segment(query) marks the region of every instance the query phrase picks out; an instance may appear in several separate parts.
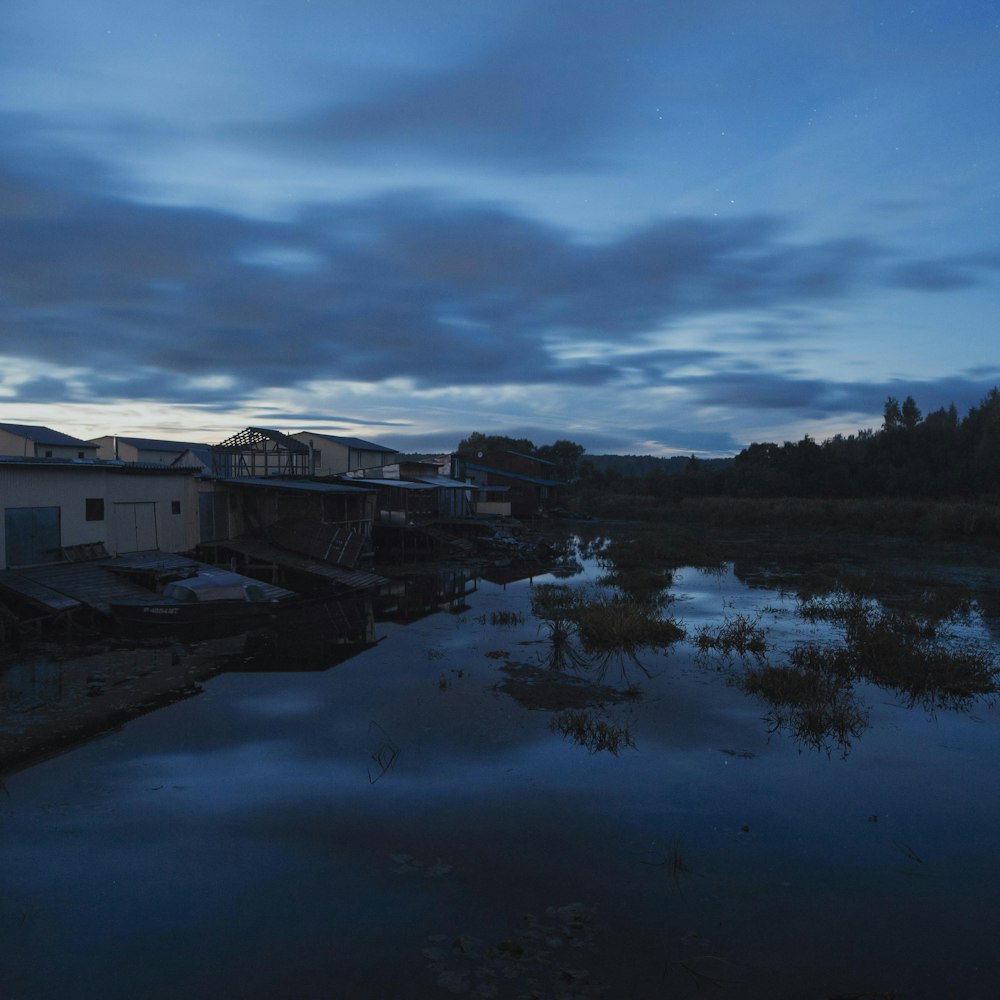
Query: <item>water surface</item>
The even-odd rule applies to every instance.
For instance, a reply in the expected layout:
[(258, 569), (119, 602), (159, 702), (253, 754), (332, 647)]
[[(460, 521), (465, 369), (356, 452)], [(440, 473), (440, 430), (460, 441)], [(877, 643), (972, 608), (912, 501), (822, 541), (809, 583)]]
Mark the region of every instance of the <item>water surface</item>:
[[(536, 708), (531, 685), (551, 661), (545, 628), (530, 615), (532, 587), (548, 582), (590, 587), (605, 571), (589, 556), (577, 575), (497, 583), (481, 578), (445, 611), (376, 624), (376, 645), (323, 671), (280, 655), (209, 679), (200, 694), (132, 721), (117, 732), (9, 777), (0, 796), (0, 996), (15, 998), (334, 997), (679, 997), (995, 996), (1000, 975), (996, 933), (1000, 806), (992, 790), (1000, 752), (996, 709), (980, 699), (960, 710), (928, 709), (872, 684), (859, 686), (868, 726), (849, 746), (809, 747), (765, 720), (770, 707), (731, 683), (738, 666), (695, 648), (695, 632), (744, 614), (759, 621), (776, 662), (795, 642), (835, 638), (835, 625), (802, 621), (794, 595), (741, 582), (732, 572), (685, 568), (673, 578), (671, 613), (686, 626), (688, 638), (667, 650), (576, 665), (576, 692)], [(557, 722), (573, 709), (629, 739), (612, 754), (560, 732)], [(974, 615), (959, 627), (958, 642), (993, 642)]]

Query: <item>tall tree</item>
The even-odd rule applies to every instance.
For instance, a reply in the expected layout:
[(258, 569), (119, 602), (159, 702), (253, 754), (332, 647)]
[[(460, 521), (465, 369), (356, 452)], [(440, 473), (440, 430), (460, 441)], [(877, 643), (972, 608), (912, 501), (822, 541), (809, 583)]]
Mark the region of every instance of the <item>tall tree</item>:
[(895, 397), (889, 396), (886, 401), (884, 408), (883, 430), (889, 431), (897, 429), (902, 425), (902, 414), (899, 402)]
[(571, 441), (562, 439), (555, 442), (551, 445), (540, 446), (535, 450), (538, 457), (554, 463), (556, 467), (556, 478), (566, 482), (570, 482), (577, 478), (580, 460), (585, 451), (583, 446)]
[(921, 412), (912, 396), (908, 395), (903, 402), (901, 409), (901, 420), (904, 427), (911, 430), (921, 421), (922, 417)]

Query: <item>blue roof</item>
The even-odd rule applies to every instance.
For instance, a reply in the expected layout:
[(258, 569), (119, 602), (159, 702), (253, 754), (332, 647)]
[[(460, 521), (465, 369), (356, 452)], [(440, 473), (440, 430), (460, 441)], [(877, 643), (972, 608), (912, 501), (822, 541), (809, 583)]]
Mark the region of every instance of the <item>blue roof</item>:
[(464, 469), (490, 473), (503, 477), (519, 481), (529, 482), (536, 485), (543, 486), (556, 487), (565, 486), (564, 482), (558, 480), (541, 478), (524, 474), (516, 473), (493, 467), (480, 465), (466, 462), (464, 465)]
[(256, 487), (306, 492), (329, 493), (348, 493), (371, 492), (370, 488), (365, 486), (355, 487), (340, 483), (320, 482), (312, 480), (293, 480), (277, 478), (253, 477), (220, 477), (218, 481), (231, 485)]
[(529, 459), (535, 462), (554, 467), (556, 463), (542, 458), (536, 455), (507, 449), (504, 453), (520, 457)]

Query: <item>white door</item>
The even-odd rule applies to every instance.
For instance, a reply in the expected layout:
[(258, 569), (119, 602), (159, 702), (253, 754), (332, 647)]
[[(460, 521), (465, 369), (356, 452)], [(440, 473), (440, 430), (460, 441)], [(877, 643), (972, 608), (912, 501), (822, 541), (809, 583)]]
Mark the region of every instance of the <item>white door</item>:
[(155, 502), (142, 502), (138, 503), (114, 503), (114, 531), (115, 545), (117, 553), (153, 550), (158, 548), (156, 524)]

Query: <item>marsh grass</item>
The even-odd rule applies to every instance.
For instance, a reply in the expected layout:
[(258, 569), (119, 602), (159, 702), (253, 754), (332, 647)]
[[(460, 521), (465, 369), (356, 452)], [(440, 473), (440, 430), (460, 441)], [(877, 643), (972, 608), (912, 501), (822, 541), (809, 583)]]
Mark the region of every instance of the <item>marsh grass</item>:
[(605, 489), (590, 496), (580, 495), (590, 516), (614, 519), (621, 518), (680, 526), (724, 529), (781, 526), (783, 531), (798, 529), (813, 532), (824, 530), (875, 533), (891, 536), (913, 536), (935, 538), (1000, 538), (1000, 504), (880, 498), (758, 498), (715, 496), (675, 499), (644, 495), (614, 495)]
[(644, 599), (618, 592), (609, 593), (595, 588), (573, 588), (565, 585), (543, 584), (535, 587), (532, 593), (532, 613), (540, 621), (550, 643), (549, 664), (554, 667), (589, 665), (596, 662), (605, 670), (611, 657), (624, 657), (639, 664), (638, 653), (647, 648), (662, 650), (684, 638), (686, 632), (678, 622), (663, 613), (668, 600), (662, 596), (648, 596)]
[(872, 600), (842, 593), (822, 602), (812, 601), (803, 605), (799, 612), (808, 620), (830, 620), (844, 629), (845, 647), (828, 658), (830, 663), (837, 662), (841, 672), (848, 670), (853, 678), (870, 682), (902, 694), (913, 704), (921, 703), (926, 707), (961, 707), (976, 697), (996, 694), (1000, 678), (1000, 669), (988, 653), (974, 644), (957, 642), (941, 636), (938, 624), (922, 616), (884, 607)]
[(840, 650), (804, 645), (795, 648), (790, 655), (790, 666), (782, 667), (765, 664), (748, 667), (738, 684), (747, 693), (761, 697), (771, 705), (771, 711), (765, 718), (771, 733), (787, 728), (798, 742), (829, 753), (837, 745), (845, 758), (853, 740), (859, 738), (868, 726), (869, 713), (855, 693), (851, 671)]
[(490, 624), (494, 626), (503, 627), (511, 627), (523, 624), (525, 619), (523, 614), (519, 612), (497, 611), (493, 611), (490, 616)]
[(785, 728), (804, 744), (829, 751), (835, 743), (845, 755), (852, 742), (867, 729), (869, 714), (855, 690), (860, 681), (895, 691), (906, 698), (910, 705), (920, 704), (927, 708), (966, 708), (975, 697), (996, 695), (1000, 673), (992, 656), (977, 647), (948, 645), (926, 620), (883, 608), (871, 600), (840, 594), (823, 605), (811, 604), (807, 610), (809, 616), (831, 620), (844, 627), (845, 644), (799, 644), (791, 649), (785, 667), (762, 663), (748, 667), (736, 683), (747, 693), (761, 697), (772, 707), (766, 719), (772, 732)]
[(593, 753), (608, 752), (617, 757), (623, 749), (630, 748), (635, 749), (635, 744), (627, 723), (620, 724), (606, 721), (589, 710), (570, 710), (563, 712), (554, 719), (551, 724), (552, 729)]
[(644, 602), (623, 594), (593, 596), (579, 603), (575, 619), (579, 636), (585, 650), (592, 653), (623, 652), (631, 656), (644, 647), (665, 648), (684, 638), (685, 631), (674, 619), (663, 616), (659, 602)]
[(768, 648), (766, 633), (760, 624), (760, 616), (750, 617), (740, 614), (730, 617), (726, 617), (721, 625), (714, 629), (709, 626), (704, 626), (695, 634), (695, 646), (702, 652), (715, 651), (730, 659), (734, 653), (745, 659), (750, 655), (761, 661), (766, 655)]

